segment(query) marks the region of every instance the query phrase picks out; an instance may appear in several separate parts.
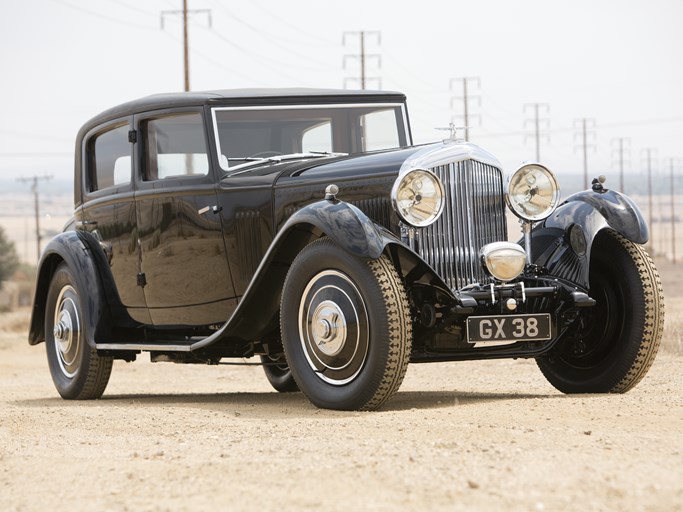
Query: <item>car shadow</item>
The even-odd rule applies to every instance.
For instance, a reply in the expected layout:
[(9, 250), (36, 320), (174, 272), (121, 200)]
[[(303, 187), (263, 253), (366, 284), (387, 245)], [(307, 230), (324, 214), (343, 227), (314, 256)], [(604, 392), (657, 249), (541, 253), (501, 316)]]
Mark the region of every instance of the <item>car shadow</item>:
[[(19, 400), (11, 402), (15, 405), (28, 407), (93, 408), (105, 407), (109, 404), (120, 406), (147, 406), (186, 407), (211, 410), (239, 415), (276, 417), (311, 416), (322, 413), (339, 414), (349, 414), (349, 412), (324, 410), (318, 409), (301, 393), (251, 392), (196, 394), (192, 393), (174, 394), (129, 394), (105, 395), (97, 400), (78, 401), (64, 400), (58, 397)], [(400, 391), (380, 408), (379, 412), (449, 408), (492, 402), (503, 402), (533, 400), (556, 400), (566, 396), (559, 394), (539, 394), (448, 391)]]

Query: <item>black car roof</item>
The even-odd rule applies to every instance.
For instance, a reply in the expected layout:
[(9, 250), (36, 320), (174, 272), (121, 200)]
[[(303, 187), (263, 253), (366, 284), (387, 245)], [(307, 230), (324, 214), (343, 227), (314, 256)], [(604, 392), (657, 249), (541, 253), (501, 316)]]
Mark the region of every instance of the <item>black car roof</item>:
[(119, 117), (133, 114), (137, 112), (186, 106), (198, 106), (212, 104), (239, 105), (298, 104), (328, 102), (370, 101), (375, 102), (405, 102), (405, 95), (399, 92), (385, 91), (303, 88), (287, 88), (255, 89), (237, 89), (215, 90), (196, 92), (180, 92), (156, 94), (144, 97), (124, 103), (109, 109), (99, 114), (86, 123), (88, 127)]

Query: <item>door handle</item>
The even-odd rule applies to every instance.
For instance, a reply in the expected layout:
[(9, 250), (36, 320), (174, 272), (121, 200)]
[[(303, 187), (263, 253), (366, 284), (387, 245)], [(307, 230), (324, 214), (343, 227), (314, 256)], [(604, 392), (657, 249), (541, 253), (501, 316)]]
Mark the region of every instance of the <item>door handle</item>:
[(218, 206), (219, 205), (215, 205), (213, 206), (207, 206), (198, 210), (198, 215), (202, 215), (209, 211), (210, 210), (215, 214), (216, 214), (222, 211), (222, 207)]

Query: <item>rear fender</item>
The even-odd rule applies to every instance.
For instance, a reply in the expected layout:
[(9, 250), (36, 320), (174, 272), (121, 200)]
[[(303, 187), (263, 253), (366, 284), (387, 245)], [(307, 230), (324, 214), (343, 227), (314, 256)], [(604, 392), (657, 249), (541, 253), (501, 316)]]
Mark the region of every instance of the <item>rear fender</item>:
[(634, 243), (645, 244), (649, 238), (649, 231), (642, 214), (636, 204), (628, 196), (613, 190), (598, 189), (582, 191), (571, 196), (543, 223), (535, 228), (532, 235), (532, 257), (535, 264), (547, 268), (551, 275), (560, 277), (587, 289), (589, 285), (589, 270), (592, 246), (597, 235), (604, 229), (612, 229)]
[[(110, 331), (111, 324), (107, 297), (103, 294), (104, 287), (99, 266), (107, 259), (98, 247), (90, 234), (79, 231), (68, 231), (59, 234), (50, 241), (44, 250), (38, 268), (33, 307), (29, 331), (29, 344), (34, 345), (45, 341), (45, 312), (48, 292), (52, 278), (58, 266), (63, 262), (71, 269), (81, 296), (81, 305), (83, 312), (83, 332), (89, 345), (95, 349), (95, 339), (99, 339), (103, 333)], [(109, 286), (110, 291), (116, 288)]]

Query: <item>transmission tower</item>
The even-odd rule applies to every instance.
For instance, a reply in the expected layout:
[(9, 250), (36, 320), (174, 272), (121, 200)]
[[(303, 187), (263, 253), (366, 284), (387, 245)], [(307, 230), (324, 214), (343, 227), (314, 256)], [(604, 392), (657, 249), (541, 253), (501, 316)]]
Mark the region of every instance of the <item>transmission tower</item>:
[(575, 120), (574, 125), (575, 129), (579, 130), (575, 135), (575, 137), (579, 137), (581, 142), (577, 146), (583, 152), (583, 173), (584, 177), (583, 182), (583, 188), (587, 189), (589, 185), (588, 172), (588, 150), (591, 148), (595, 148), (595, 146), (589, 139), (594, 140), (595, 136), (595, 120), (593, 119), (584, 118)]
[(612, 152), (615, 164), (619, 171), (620, 179), (620, 191), (625, 192), (624, 170), (625, 171), (626, 158), (630, 156), (630, 139), (623, 137), (612, 139), (613, 148)]
[(358, 54), (347, 54), (343, 56), (343, 69), (347, 68), (346, 64), (348, 59), (358, 60), (360, 67), (360, 76), (356, 77), (344, 77), (344, 88), (347, 88), (347, 82), (352, 81), (359, 82), (361, 90), (365, 90), (368, 82), (372, 80), (376, 81), (378, 89), (381, 89), (381, 78), (377, 76), (369, 77), (366, 71), (367, 66), (371, 60), (375, 60), (377, 68), (381, 70), (381, 55), (376, 53), (370, 54), (366, 53), (366, 43), (369, 38), (374, 38), (377, 45), (381, 46), (381, 32), (377, 31), (344, 31), (342, 39), (342, 43), (345, 47), (347, 43), (347, 37), (352, 38), (358, 37), (360, 46)]
[[(542, 129), (546, 131), (549, 129), (549, 120), (547, 117), (543, 118), (540, 117), (540, 112), (544, 111), (545, 115), (549, 115), (549, 105), (546, 103), (530, 103), (524, 105), (523, 109), (525, 113), (530, 109), (532, 110), (534, 116), (530, 119), (525, 119), (524, 124), (525, 129), (531, 123), (534, 127), (534, 136), (536, 148), (536, 162), (540, 162), (540, 145), (541, 131)], [(546, 134), (544, 139), (549, 140), (549, 135)], [(525, 135), (525, 139), (529, 136)]]
[(449, 84), (450, 91), (454, 91), (454, 84), (461, 84), (462, 96), (456, 95), (451, 95), (450, 108), (453, 109), (456, 102), (462, 101), (462, 115), (456, 115), (451, 117), (451, 123), (457, 117), (462, 117), (464, 126), (465, 141), (470, 141), (469, 132), (471, 118), (478, 118), (481, 124), (481, 115), (470, 113), (470, 102), (474, 100), (481, 106), (481, 97), (472, 95), (469, 86), (470, 82), (474, 82), (477, 89), (480, 89), (480, 77), (461, 77), (457, 78), (451, 78)]

